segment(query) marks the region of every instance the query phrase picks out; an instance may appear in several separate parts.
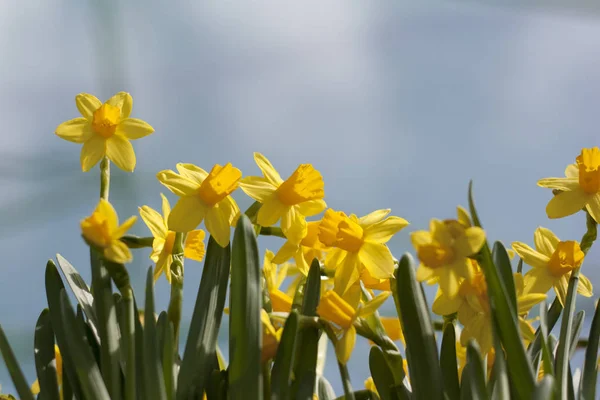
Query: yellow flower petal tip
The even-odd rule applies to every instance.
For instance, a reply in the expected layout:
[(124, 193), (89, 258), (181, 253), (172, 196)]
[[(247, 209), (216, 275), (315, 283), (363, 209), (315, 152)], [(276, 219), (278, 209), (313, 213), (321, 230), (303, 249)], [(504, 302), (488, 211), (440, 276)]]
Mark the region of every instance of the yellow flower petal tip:
[(80, 157), (81, 167), (85, 173), (90, 170), (105, 156), (112, 161), (121, 169), (128, 172), (133, 172), (136, 164), (135, 154), (130, 141), (149, 135), (155, 130), (145, 121), (129, 117), (132, 107), (132, 98), (128, 93), (119, 92), (103, 104), (95, 96), (85, 93), (81, 93), (76, 96), (76, 105), (82, 117), (73, 119), (60, 124), (55, 131), (56, 135), (68, 141), (83, 144)]

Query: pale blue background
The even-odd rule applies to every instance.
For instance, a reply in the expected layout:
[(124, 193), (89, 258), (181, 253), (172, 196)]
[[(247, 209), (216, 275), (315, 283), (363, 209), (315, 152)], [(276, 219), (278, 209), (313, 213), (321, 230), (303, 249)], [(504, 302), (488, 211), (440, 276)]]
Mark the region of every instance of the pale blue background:
[[(57, 0), (41, 2), (0, 1), (0, 190), (0, 277), (0, 320), (31, 381), (34, 377), (32, 342), (35, 320), (46, 303), (43, 282), (45, 261), (59, 251), (88, 278), (88, 250), (79, 236), (79, 220), (93, 210), (98, 197), (98, 172), (81, 173), (79, 163), (80, 146), (59, 139), (52, 133), (59, 123), (78, 116), (73, 97), (80, 92), (93, 93), (104, 99), (123, 89), (134, 97), (133, 116), (149, 121), (157, 133), (134, 144), (139, 163), (133, 176), (114, 169), (111, 198), (122, 218), (135, 214), (141, 204), (159, 207), (161, 186), (155, 179), (156, 172), (184, 161), (206, 167), (231, 161), (247, 175), (258, 174), (251, 152), (262, 151), (285, 176), (300, 163), (311, 162), (325, 175), (327, 203), (332, 207), (361, 215), (378, 208), (389, 208), (412, 223), (389, 243), (396, 256), (410, 250), (409, 231), (426, 228), (431, 217), (450, 218), (458, 204), (466, 205), (467, 182), (473, 178), (481, 218), (490, 238), (508, 243), (517, 240), (531, 243), (534, 229), (540, 225), (553, 229), (562, 239), (580, 239), (584, 229), (584, 215), (549, 222), (543, 210), (552, 193), (535, 185), (539, 177), (560, 176), (582, 147), (599, 145), (600, 99), (600, 21), (592, 8), (566, 9), (551, 7), (486, 6), (476, 2), (432, 2), (425, 5), (399, 6), (389, 2), (221, 2), (209, 5), (194, 1), (154, 2), (89, 2)], [(368, 345), (360, 342), (349, 366), (355, 388), (361, 388), (368, 374)], [(201, 264), (187, 262), (184, 318), (190, 318), (201, 272)], [(137, 294), (142, 292), (149, 251), (136, 251), (130, 270)], [(583, 269), (596, 287), (600, 286), (598, 248), (592, 249)], [(326, 373), (339, 394), (342, 390), (332, 352)], [(157, 286), (159, 306), (166, 308), (169, 288), (163, 279)], [(7, 392), (13, 388), (4, 365), (0, 363), (0, 383)], [(591, 315), (594, 300), (580, 298), (577, 305)], [(251, 203), (241, 192), (234, 194), (243, 208)], [(273, 239), (261, 242), (275, 251), (282, 242)], [(133, 234), (148, 235), (143, 222), (133, 228)], [(385, 304), (382, 314), (393, 315), (392, 304)]]

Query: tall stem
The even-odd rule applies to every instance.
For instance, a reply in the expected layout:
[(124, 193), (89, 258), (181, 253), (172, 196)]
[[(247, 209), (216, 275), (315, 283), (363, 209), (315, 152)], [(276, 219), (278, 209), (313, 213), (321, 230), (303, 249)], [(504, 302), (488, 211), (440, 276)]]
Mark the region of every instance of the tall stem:
[(175, 351), (178, 352), (179, 340), (179, 330), (181, 317), (183, 296), (183, 284), (184, 270), (183, 266), (184, 252), (184, 234), (177, 232), (175, 238), (172, 251), (173, 261), (170, 267), (171, 271), (171, 292), (168, 310), (168, 319), (173, 324)]
[(106, 156), (102, 160), (100, 164), (100, 169), (101, 173), (100, 180), (100, 198), (107, 200), (109, 199), (110, 179), (110, 162)]

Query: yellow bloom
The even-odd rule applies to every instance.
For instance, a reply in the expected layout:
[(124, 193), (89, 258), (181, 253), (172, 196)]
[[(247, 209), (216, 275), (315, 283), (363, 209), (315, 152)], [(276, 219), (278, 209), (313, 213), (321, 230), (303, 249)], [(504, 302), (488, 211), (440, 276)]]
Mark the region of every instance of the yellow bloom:
[(279, 289), (286, 277), (289, 265), (284, 262), (279, 269), (274, 261), (274, 255), (272, 251), (266, 249), (263, 265), (263, 272), (268, 293), (271, 300), (273, 311), (278, 312), (290, 312), (293, 301), (292, 297)]
[[(61, 398), (62, 398), (62, 380), (63, 375), (62, 364), (62, 357), (59, 349), (56, 343), (54, 347), (55, 353), (55, 358), (56, 376)], [(35, 379), (37, 380), (32, 384), (31, 389), (33, 395), (36, 395), (40, 393), (40, 389), (39, 380)]]
[(461, 278), (472, 279), (472, 270), (471, 261), (468, 257), (476, 253), (481, 248), (485, 241), (485, 233), (480, 227), (467, 227), (457, 220), (448, 220), (442, 221), (433, 219), (430, 224), (430, 231), (416, 231), (411, 234), (411, 241), (417, 252), (420, 263), (415, 275), (419, 281), (434, 282), (439, 283), (441, 289), (448, 297), (453, 298), (458, 294), (459, 282)]
[(119, 226), (118, 216), (112, 205), (106, 199), (101, 199), (92, 215), (81, 221), (81, 228), (83, 236), (87, 242), (96, 247), (103, 250), (104, 258), (115, 263), (127, 263), (132, 261), (132, 255), (127, 245), (119, 240), (136, 221), (137, 217), (133, 216), (126, 220), (123, 224)]
[[(574, 241), (561, 242), (549, 229), (538, 227), (534, 234), (535, 250), (523, 242), (515, 242), (511, 245), (525, 263), (533, 267), (525, 276), (525, 289), (527, 293), (545, 293), (553, 286), (561, 305), (565, 303), (568, 285), (572, 270), (581, 266), (585, 255), (581, 250), (578, 242)], [(586, 297), (591, 297), (593, 288), (588, 278), (580, 273), (579, 278), (578, 293)]]
[(299, 271), (305, 276), (307, 276), (312, 262), (315, 258), (322, 262), (325, 253), (328, 249), (324, 244), (320, 242), (318, 237), (320, 221), (307, 222), (307, 234), (300, 242), (295, 244), (292, 240), (287, 240), (277, 253), (272, 261), (277, 264), (281, 264), (293, 257)]
[(353, 214), (349, 215), (328, 208), (319, 227), (319, 240), (327, 246), (333, 247), (327, 254), (325, 262), (326, 268), (335, 271), (335, 285), (337, 293), (344, 294), (360, 277), (362, 272), (365, 268), (373, 279), (384, 280), (393, 276), (394, 266), (394, 260), (390, 251), (386, 244), (397, 232), (408, 225), (407, 221), (402, 218), (394, 216), (388, 217), (390, 209), (378, 210), (360, 218)]
[(261, 362), (263, 363), (275, 357), (278, 347), (283, 331), (283, 327), (275, 328), (272, 324), (269, 316), (267, 312), (263, 309), (261, 309), (261, 319), (263, 326), (263, 342), (261, 352)]
[(565, 178), (548, 178), (538, 181), (538, 185), (547, 188), (556, 189), (561, 192), (554, 196), (547, 205), (546, 211), (549, 218), (562, 218), (576, 213), (585, 207), (596, 222), (600, 221), (600, 150), (597, 146), (589, 149), (584, 148), (576, 159), (576, 163), (568, 166), (565, 171)]
[(99, 99), (92, 95), (85, 93), (77, 94), (76, 99), (76, 105), (82, 116), (62, 123), (56, 128), (56, 135), (68, 141), (76, 143), (83, 143), (80, 160), (83, 172), (87, 172), (106, 156), (124, 171), (133, 172), (136, 164), (136, 159), (133, 147), (130, 141), (144, 137), (155, 131), (148, 123), (139, 119), (129, 118), (132, 108), (132, 98), (130, 94), (125, 92), (119, 92), (103, 104)]
[(400, 321), (398, 317), (380, 317), (380, 320), (383, 326), (388, 337), (393, 341), (401, 341), (404, 346), (405, 344), (405, 340)]
[(372, 377), (370, 375), (364, 382), (364, 386), (366, 390), (370, 391), (378, 395), (380, 395), (379, 394), (375, 385)]
[(168, 218), (168, 224), (171, 229), (177, 232), (188, 232), (194, 230), (204, 219), (207, 230), (215, 239), (220, 246), (224, 247), (228, 245), (230, 238), (230, 226), (234, 226), (239, 215), (239, 209), (235, 201), (230, 195), (237, 187), (242, 174), (240, 170), (233, 167), (230, 162), (224, 166), (216, 164), (209, 173), (192, 164), (184, 164), (180, 163), (175, 166), (179, 173), (169, 170), (160, 171), (157, 175), (158, 180), (171, 191), (180, 197)]
[[(150, 256), (151, 260), (157, 265), (154, 271), (154, 282), (164, 273), (168, 282), (171, 282), (171, 273), (170, 266), (173, 260), (172, 255), (173, 246), (176, 233), (168, 228), (168, 219), (171, 209), (169, 202), (165, 196), (161, 193), (162, 201), (162, 215), (158, 212), (148, 206), (144, 206), (139, 208), (140, 215), (150, 230), (154, 238), (153, 243), (153, 250)], [(187, 233), (184, 245), (184, 257), (201, 262), (205, 254), (204, 239), (206, 233), (202, 230), (195, 230)]]
[(338, 339), (335, 346), (336, 355), (340, 363), (346, 364), (350, 357), (354, 347), (356, 338), (356, 330), (353, 324), (356, 319), (360, 317), (364, 317), (374, 313), (385, 301), (389, 296), (391, 292), (383, 292), (366, 303), (361, 308), (360, 304), (356, 310), (351, 304), (355, 302), (347, 297), (344, 298), (334, 291), (330, 290), (323, 294), (317, 308), (317, 312), (320, 317), (332, 323), (336, 327)]
[(324, 199), (324, 184), (321, 174), (310, 164), (301, 164), (287, 180), (283, 181), (279, 174), (274, 168), (266, 157), (259, 153), (254, 153), (255, 161), (265, 177), (250, 176), (241, 180), (240, 186), (247, 195), (262, 204), (257, 216), (257, 223), (262, 226), (271, 226), (281, 219), (281, 228), (287, 239), (294, 243), (299, 243), (307, 234), (307, 226), (305, 218), (320, 213), (327, 207)]

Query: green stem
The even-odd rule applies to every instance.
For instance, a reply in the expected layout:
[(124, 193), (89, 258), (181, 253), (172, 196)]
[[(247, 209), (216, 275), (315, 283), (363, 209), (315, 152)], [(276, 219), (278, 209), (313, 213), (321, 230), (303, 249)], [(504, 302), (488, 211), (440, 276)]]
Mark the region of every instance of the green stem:
[[(338, 361), (338, 365), (343, 386), (344, 392), (344, 399), (349, 400), (355, 400), (354, 393), (351, 384), (349, 373), (346, 365)], [(337, 337), (329, 323), (325, 321), (321, 321), (320, 324), (322, 328), (325, 332), (335, 348), (337, 344)], [(336, 358), (337, 360), (337, 353)]]
[(276, 227), (260, 227), (260, 229), (259, 234), (265, 236), (274, 236), (282, 238), (286, 238), (281, 229), (282, 228)]
[(123, 300), (124, 317), (121, 326), (121, 333), (124, 340), (126, 355), (125, 398), (127, 400), (136, 400), (136, 368), (135, 345), (135, 313), (133, 292), (130, 285), (127, 290), (121, 291)]
[(133, 249), (144, 248), (152, 248), (154, 239), (153, 237), (139, 237), (132, 235), (125, 235), (120, 238), (121, 241), (126, 244), (129, 248)]
[(179, 339), (179, 330), (181, 318), (183, 295), (183, 289), (184, 267), (183, 261), (184, 255), (184, 234), (177, 232), (175, 238), (172, 251), (173, 261), (170, 267), (171, 271), (171, 289), (170, 300), (167, 313), (169, 321), (173, 324), (174, 342), (175, 351), (178, 353)]
[(106, 156), (102, 160), (100, 164), (100, 170), (101, 174), (100, 179), (100, 198), (107, 200), (109, 199), (110, 179), (110, 162)]

